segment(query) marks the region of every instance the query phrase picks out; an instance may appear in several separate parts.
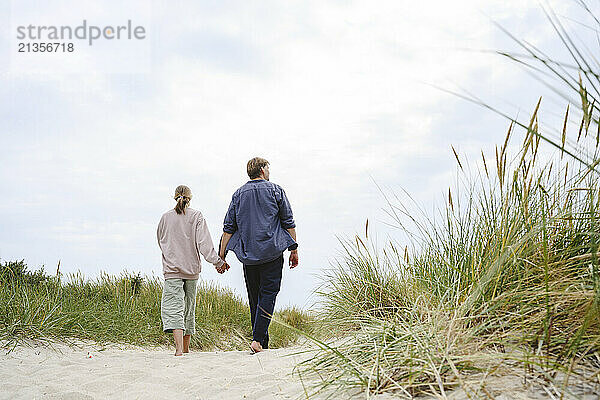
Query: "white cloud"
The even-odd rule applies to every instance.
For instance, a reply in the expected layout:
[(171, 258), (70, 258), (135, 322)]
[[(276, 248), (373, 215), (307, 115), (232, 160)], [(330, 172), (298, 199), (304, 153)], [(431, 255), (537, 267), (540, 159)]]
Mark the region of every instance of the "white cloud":
[[(232, 192), (245, 181), (245, 161), (258, 153), (272, 162), (272, 179), (285, 187), (294, 207), (301, 241), (302, 279), (282, 293), (281, 301), (302, 303), (315, 280), (308, 275), (327, 265), (337, 246), (335, 236), (362, 232), (365, 219), (383, 220), (383, 201), (370, 177), (385, 187), (406, 187), (426, 209), (445, 192), (455, 167), (449, 146), (452, 142), (468, 156), (479, 157), (479, 145), (486, 147), (504, 137), (504, 122), (422, 83), (458, 85), (500, 95), (508, 90), (518, 91), (524, 78), (509, 65), (485, 54), (457, 50), (494, 48), (498, 35), (485, 14), (506, 24), (524, 29), (523, 33), (544, 32), (536, 38), (542, 43), (549, 30), (541, 18), (532, 17), (537, 2), (464, 0), (453, 2), (416, 2), (410, 1), (329, 3), (321, 2), (271, 3), (263, 7), (253, 3), (192, 2), (188, 3), (154, 2), (144, 15), (152, 15), (152, 71), (138, 75), (113, 75), (93, 72), (75, 75), (5, 75), (4, 82), (22, 82), (5, 93), (41, 113), (18, 113), (5, 117), (13, 134), (0, 138), (1, 144), (18, 152), (0, 151), (7, 164), (0, 173), (3, 188), (0, 209), (3, 218), (12, 213), (23, 192), (28, 195), (27, 209), (16, 214), (37, 228), (31, 231), (9, 218), (6, 231), (20, 231), (14, 237), (4, 232), (0, 238), (0, 258), (26, 258), (35, 263), (53, 264), (60, 257), (64, 269), (79, 268), (92, 274), (105, 267), (115, 272), (127, 264), (160, 274), (160, 259), (154, 238), (154, 224), (164, 210), (172, 205), (171, 192), (180, 182), (190, 185), (195, 194), (194, 205), (205, 212), (215, 239)], [(47, 244), (29, 245), (22, 237), (29, 231)], [(224, 280), (243, 294), (241, 279), (233, 275)], [(47, 92), (42, 103), (36, 95), (42, 86)], [(113, 2), (100, 15), (111, 17)], [(76, 19), (78, 11), (70, 10), (69, 16)], [(206, 271), (205, 277), (216, 278), (216, 274)]]

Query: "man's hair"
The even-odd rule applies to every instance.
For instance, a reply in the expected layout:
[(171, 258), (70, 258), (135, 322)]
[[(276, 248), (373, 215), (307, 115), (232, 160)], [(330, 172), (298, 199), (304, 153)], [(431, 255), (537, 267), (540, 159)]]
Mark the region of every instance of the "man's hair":
[(250, 179), (255, 179), (259, 177), (261, 173), (261, 168), (265, 167), (270, 164), (269, 163), (266, 159), (259, 157), (255, 157), (248, 161), (247, 166), (247, 172)]

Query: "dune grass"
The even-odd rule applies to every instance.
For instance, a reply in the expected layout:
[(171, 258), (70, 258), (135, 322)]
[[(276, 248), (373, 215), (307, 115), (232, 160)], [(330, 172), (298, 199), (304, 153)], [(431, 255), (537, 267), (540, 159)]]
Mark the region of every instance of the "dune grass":
[[(325, 275), (320, 293), (322, 301), (320, 321), (336, 339), (328, 342), (313, 340), (321, 351), (298, 367), (299, 374), (319, 380), (311, 393), (327, 393), (354, 388), (368, 394), (390, 391), (405, 399), (424, 394), (445, 397), (449, 390), (460, 388), (469, 398), (494, 398), (485, 385), (494, 376), (518, 375), (556, 399), (600, 392), (600, 172), (600, 126), (597, 115), (600, 81), (597, 61), (584, 63), (576, 49), (569, 48), (577, 63), (571, 70), (562, 63), (551, 63), (546, 55), (530, 45), (526, 63), (556, 68), (555, 77), (568, 70), (564, 80), (580, 102), (569, 104), (562, 125), (543, 131), (538, 124), (539, 101), (529, 121), (512, 120), (505, 140), (492, 157), (483, 156), (475, 173), (463, 168), (467, 165), (455, 151), (460, 180), (448, 189), (446, 201), (434, 215), (415, 216), (416, 204), (408, 205), (411, 200), (386, 194), (389, 215), (408, 240), (392, 240), (379, 248), (366, 236), (343, 241), (344, 255)], [(574, 46), (553, 13), (546, 9), (547, 16), (568, 47)], [(578, 122), (574, 130), (570, 122), (574, 119)]]
[[(518, 368), (565, 392), (569, 390), (556, 377), (584, 380), (590, 385), (600, 384), (600, 185), (598, 174), (590, 174), (587, 167), (569, 173), (567, 162), (561, 163), (560, 157), (541, 167), (535, 166), (539, 142), (529, 133), (514, 165), (506, 164), (506, 145), (499, 149), (495, 177), (485, 174), (474, 180), (465, 180), (462, 185), (449, 193), (448, 202), (442, 210), (443, 219), (413, 220), (416, 229), (409, 234), (415, 241), (405, 246), (393, 241), (378, 250), (366, 236), (343, 242), (345, 256), (324, 276), (320, 321), (339, 337), (335, 347), (315, 340), (321, 349), (318, 355), (300, 366), (300, 372), (321, 378), (316, 390), (354, 387), (373, 392), (392, 390), (407, 397), (425, 393), (443, 396), (450, 389), (459, 387), (476, 397), (484, 395), (481, 376)], [(391, 212), (402, 229), (407, 229), (408, 208), (390, 201)]]
[[(161, 330), (160, 305), (162, 293), (162, 280), (158, 278), (147, 278), (127, 273), (117, 277), (103, 274), (96, 280), (85, 280), (81, 273), (64, 278), (60, 275), (50, 277), (41, 270), (29, 271), (23, 261), (1, 263), (0, 268), (0, 341), (6, 349), (33, 341), (49, 343), (55, 341), (89, 340), (101, 343), (119, 343), (146, 346), (172, 345), (172, 337)], [(249, 308), (242, 299), (229, 290), (209, 283), (199, 282), (196, 309), (196, 334), (192, 336), (191, 348), (204, 350), (219, 349), (223, 350), (246, 349), (251, 339)], [(275, 318), (297, 328), (308, 329), (310, 316), (296, 308), (289, 308), (275, 314)], [(281, 347), (293, 344), (299, 335), (279, 324), (272, 324), (270, 329), (271, 347)]]
[[(462, 187), (467, 204), (460, 204), (456, 195), (443, 209), (444, 219), (416, 223), (417, 231), (410, 234), (420, 242), (412, 251), (393, 241), (379, 250), (365, 237), (343, 242), (346, 254), (325, 276), (326, 284), (321, 292), (323, 303), (321, 321), (341, 337), (335, 347), (322, 344), (320, 354), (300, 367), (304, 373), (314, 373), (322, 379), (319, 389), (356, 387), (375, 392), (393, 390), (409, 397), (423, 392), (439, 395), (458, 385), (476, 396), (482, 395), (480, 382), (481, 374), (498, 373), (509, 366), (536, 370), (535, 375), (552, 384), (558, 372), (600, 384), (597, 368), (591, 375), (581, 376), (600, 365), (600, 183), (596, 174), (581, 179), (585, 169), (565, 178), (566, 168), (534, 167), (536, 146), (523, 148), (513, 168), (499, 166), (497, 179), (482, 178), (477, 186)], [(392, 203), (393, 215), (400, 217), (405, 208)]]

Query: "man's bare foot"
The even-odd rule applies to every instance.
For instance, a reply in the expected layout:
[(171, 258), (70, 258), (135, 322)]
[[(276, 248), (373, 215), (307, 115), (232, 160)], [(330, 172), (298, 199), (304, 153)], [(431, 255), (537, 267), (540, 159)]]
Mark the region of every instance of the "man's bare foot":
[(250, 346), (251, 352), (254, 353), (262, 352), (263, 350), (262, 346), (259, 342), (255, 341), (253, 341)]
[(184, 353), (179, 353), (177, 352), (173, 355), (178, 356), (182, 356), (183, 354)]

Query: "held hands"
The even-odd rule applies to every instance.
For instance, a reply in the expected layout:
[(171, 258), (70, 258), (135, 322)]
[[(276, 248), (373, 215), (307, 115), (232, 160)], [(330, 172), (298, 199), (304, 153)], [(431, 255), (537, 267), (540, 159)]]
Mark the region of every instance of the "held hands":
[(289, 261), (290, 269), (292, 269), (298, 266), (299, 259), (297, 250), (292, 250), (290, 253), (289, 257)]
[(230, 266), (229, 266), (226, 261), (221, 267), (215, 267), (216, 269), (219, 274), (223, 274), (226, 271), (230, 269)]

